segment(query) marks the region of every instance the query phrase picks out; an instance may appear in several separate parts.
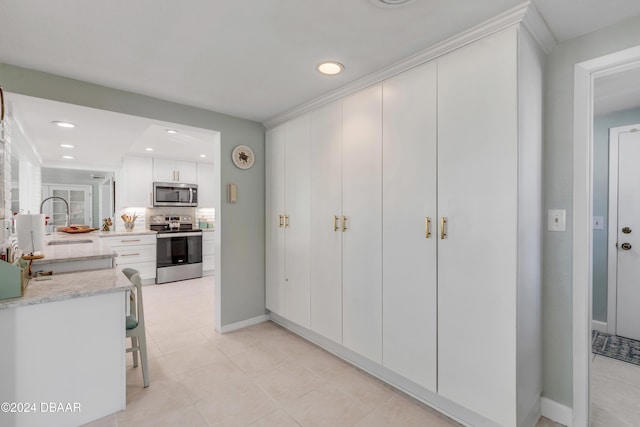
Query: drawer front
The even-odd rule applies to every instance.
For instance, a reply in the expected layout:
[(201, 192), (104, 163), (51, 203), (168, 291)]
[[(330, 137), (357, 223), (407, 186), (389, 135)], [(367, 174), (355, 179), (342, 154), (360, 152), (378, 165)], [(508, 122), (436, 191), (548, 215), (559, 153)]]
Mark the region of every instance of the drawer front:
[(122, 236), (103, 238), (102, 237), (103, 245), (105, 245), (113, 248), (118, 247), (128, 246), (149, 245), (155, 245), (157, 239), (155, 233), (150, 235), (142, 235)]
[(155, 263), (156, 259), (156, 245), (136, 245), (138, 246), (111, 247), (118, 255), (115, 259), (117, 265), (126, 265), (134, 263), (149, 262)]

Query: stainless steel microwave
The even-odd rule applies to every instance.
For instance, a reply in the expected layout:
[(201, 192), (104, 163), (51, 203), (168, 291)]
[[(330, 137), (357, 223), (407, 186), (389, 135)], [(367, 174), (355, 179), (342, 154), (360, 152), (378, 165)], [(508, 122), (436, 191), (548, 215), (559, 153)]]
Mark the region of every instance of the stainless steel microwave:
[(197, 207), (198, 196), (197, 185), (193, 184), (170, 182), (153, 182), (153, 207), (177, 207)]

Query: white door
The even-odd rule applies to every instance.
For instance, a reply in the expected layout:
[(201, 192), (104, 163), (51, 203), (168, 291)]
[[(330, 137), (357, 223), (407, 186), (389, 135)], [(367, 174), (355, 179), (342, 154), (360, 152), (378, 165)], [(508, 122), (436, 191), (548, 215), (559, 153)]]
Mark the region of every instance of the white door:
[(346, 230), (343, 235), (343, 345), (361, 355), (378, 363), (382, 362), (382, 157), (382, 88), (380, 84), (363, 90), (343, 99), (343, 216), (346, 220)]
[(436, 183), (436, 100), (436, 63), (431, 63), (413, 69), (384, 82), (383, 87), (383, 280), (383, 362), (384, 366), (432, 391), (436, 392), (437, 344), (437, 280)]
[(517, 98), (517, 30), (509, 30), (482, 40), (446, 56), (438, 61), (438, 217), (446, 220), (445, 235), (438, 234), (438, 393), (443, 396), (503, 426), (516, 426), (516, 353), (518, 153)]
[[(92, 211), (91, 186), (71, 186), (49, 185), (45, 184), (43, 187), (43, 200), (47, 197), (55, 196), (63, 198), (68, 203), (69, 209), (69, 224), (86, 225), (92, 226)], [(49, 217), (48, 224), (54, 227), (62, 226), (66, 225), (67, 219), (67, 204), (58, 198), (47, 201), (43, 207), (43, 213)], [(53, 229), (46, 231), (52, 231)]]
[(619, 151), (618, 160), (618, 207), (617, 230), (617, 335), (640, 340), (640, 169), (638, 165), (640, 161), (640, 131), (630, 132), (619, 133), (618, 146)]
[(215, 165), (207, 163), (197, 163), (197, 177), (196, 182), (198, 186), (198, 206), (201, 208), (214, 208), (216, 204), (215, 201), (215, 196), (218, 185), (216, 178)]
[(342, 232), (341, 228), (342, 202), (342, 102), (335, 102), (312, 112), (310, 120), (311, 131), (310, 154), (310, 186), (311, 190), (310, 231), (311, 258), (310, 265), (311, 306), (311, 329), (337, 343), (342, 344)]
[(284, 309), (284, 185), (284, 161), (285, 127), (282, 125), (270, 130), (266, 133), (266, 221), (266, 308), (282, 316), (286, 315)]
[(153, 181), (160, 182), (172, 182), (177, 180), (175, 172), (175, 160), (154, 158), (153, 161)]
[(285, 123), (285, 146), (284, 157), (285, 169), (284, 176), (285, 210), (284, 232), (285, 238), (284, 251), (285, 273), (285, 314), (287, 319), (308, 329), (310, 321), (309, 256), (309, 200), (310, 196), (309, 179), (309, 113)]

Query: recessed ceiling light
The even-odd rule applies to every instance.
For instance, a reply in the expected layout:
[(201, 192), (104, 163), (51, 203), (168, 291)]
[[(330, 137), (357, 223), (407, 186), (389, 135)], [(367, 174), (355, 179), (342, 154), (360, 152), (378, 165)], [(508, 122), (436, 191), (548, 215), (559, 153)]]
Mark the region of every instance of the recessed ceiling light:
[(206, 154), (200, 154), (201, 159), (202, 158), (205, 158), (206, 156)]
[(74, 159), (74, 157), (72, 156), (64, 155), (60, 157), (63, 157), (61, 158), (68, 159)]
[(327, 75), (335, 75), (340, 73), (344, 70), (344, 66), (338, 62), (332, 61), (327, 61), (322, 63), (318, 64), (317, 69), (320, 73)]
[(73, 128), (76, 126), (73, 124), (68, 122), (58, 121), (53, 121), (52, 123), (60, 127), (67, 128)]
[(177, 132), (177, 131), (172, 129), (168, 129), (167, 132), (167, 133), (172, 134), (176, 134)]
[(60, 144), (60, 147), (65, 148), (74, 148), (74, 145), (68, 144)]
[(145, 148), (146, 151), (153, 151), (153, 148), (149, 147)]

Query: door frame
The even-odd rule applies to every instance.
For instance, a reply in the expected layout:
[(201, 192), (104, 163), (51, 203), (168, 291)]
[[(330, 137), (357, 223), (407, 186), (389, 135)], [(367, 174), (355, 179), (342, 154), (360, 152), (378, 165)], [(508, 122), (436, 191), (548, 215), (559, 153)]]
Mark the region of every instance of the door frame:
[(573, 402), (572, 426), (590, 425), (590, 387), (592, 292), (592, 255), (593, 161), (593, 97), (594, 79), (640, 66), (640, 46), (630, 48), (575, 64), (574, 71), (574, 113), (573, 146), (573, 257), (572, 265), (573, 305)]
[(618, 160), (619, 152), (619, 138), (620, 134), (629, 132), (635, 129), (640, 129), (640, 124), (610, 128), (609, 133), (609, 169), (608, 226), (607, 251), (608, 255), (607, 298), (607, 332), (611, 334), (616, 334), (617, 326), (617, 255), (618, 253), (616, 244), (618, 235), (618, 192), (619, 164)]

